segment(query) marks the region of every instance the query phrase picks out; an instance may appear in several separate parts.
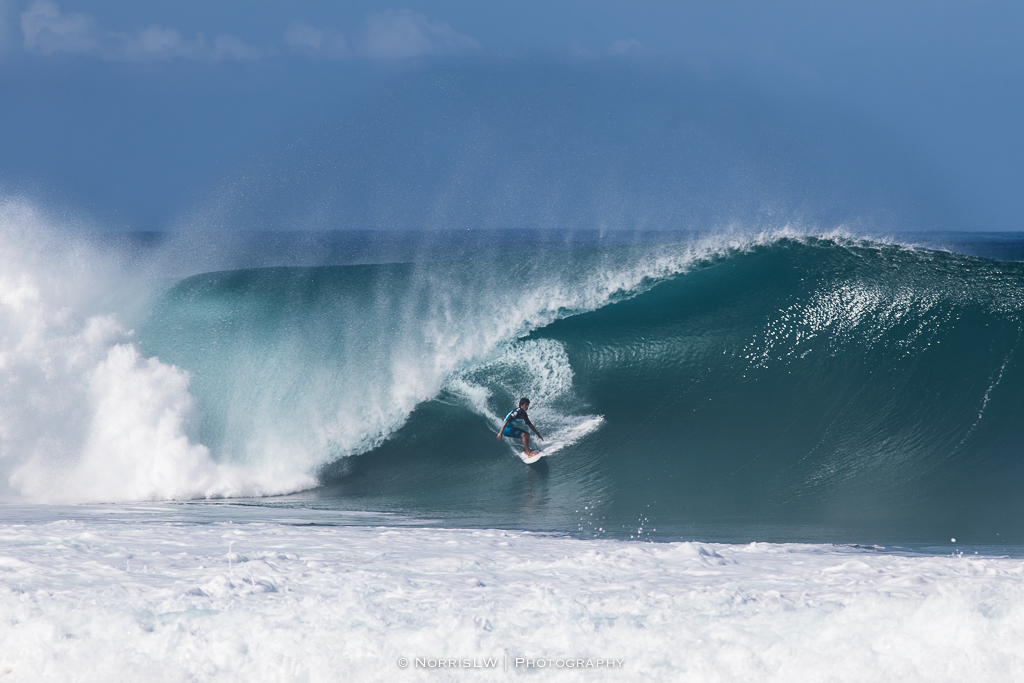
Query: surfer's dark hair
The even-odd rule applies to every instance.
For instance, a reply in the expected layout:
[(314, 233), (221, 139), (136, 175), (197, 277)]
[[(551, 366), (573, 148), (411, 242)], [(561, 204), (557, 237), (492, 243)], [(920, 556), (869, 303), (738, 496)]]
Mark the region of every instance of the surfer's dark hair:
[(529, 404), (530, 403), (530, 399), (526, 397), (524, 397), (520, 399), (519, 404), (521, 407), (525, 402), (525, 404)]

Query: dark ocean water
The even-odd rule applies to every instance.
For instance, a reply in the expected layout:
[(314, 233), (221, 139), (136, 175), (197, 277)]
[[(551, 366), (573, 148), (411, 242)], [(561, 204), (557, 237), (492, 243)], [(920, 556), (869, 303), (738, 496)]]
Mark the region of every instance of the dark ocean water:
[[(319, 488), (254, 503), (393, 512), (450, 525), (508, 527), (616, 537), (933, 544), (1024, 543), (1024, 446), (1021, 337), (1024, 330), (1024, 234), (937, 233), (865, 238), (789, 234), (726, 237), (675, 233), (471, 233), (398, 235), (326, 233), (252, 237), (247, 250), (230, 249), (235, 265), (181, 279), (167, 289), (138, 330), (142, 351), (188, 370), (203, 415), (195, 437), (219, 459), (255, 468), (273, 463), (317, 472)], [(538, 468), (522, 465), (510, 444), (496, 441), (494, 427), (522, 394), (533, 398), (532, 420), (557, 446)]]

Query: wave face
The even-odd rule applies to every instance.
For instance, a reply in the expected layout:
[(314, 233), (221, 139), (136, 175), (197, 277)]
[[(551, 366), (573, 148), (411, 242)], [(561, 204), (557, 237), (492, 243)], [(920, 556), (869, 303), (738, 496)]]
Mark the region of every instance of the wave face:
[[(559, 318), (602, 307), (651, 286), (655, 282), (685, 270), (712, 247), (621, 247), (550, 251), (535, 255), (485, 248), (476, 259), (412, 263), (245, 269), (201, 274), (180, 281), (161, 297), (139, 334), (144, 352), (190, 371), (193, 391), (202, 400), (203, 414), (198, 439), (231, 462), (262, 463), (284, 459), (306, 472), (340, 458), (366, 453), (392, 436), (422, 402), (436, 398), (442, 391), (459, 389), (480, 399), (472, 406), (483, 414), (490, 386), (471, 383), (467, 377), (501, 364), (508, 355), (534, 358), (508, 343)], [(560, 345), (537, 362), (564, 366), (550, 369), (551, 396), (565, 392), (572, 380)]]
[[(696, 524), (784, 525), (885, 537), (985, 534), (996, 540), (1019, 536), (1022, 499), (1015, 485), (1023, 451), (1020, 349), (1024, 266), (942, 252), (840, 238), (787, 236), (655, 246), (577, 248), (526, 257), (486, 254), (472, 261), (230, 271), (191, 277), (170, 289), (142, 331), (142, 350), (188, 370), (204, 416), (196, 438), (224, 460), (253, 467), (282, 460), (321, 479), (318, 501), (455, 517), (458, 521), (613, 534), (684, 534)], [(554, 445), (544, 473), (527, 470), (493, 437), (495, 425), (521, 394), (533, 398), (533, 420)]]
[[(5, 393), (1, 441), (8, 500), (124, 500), (294, 494), (263, 503), (373, 509), (440, 517), (450, 522), (627, 536), (935, 541), (955, 535), (993, 542), (1024, 541), (1024, 497), (1017, 491), (1024, 443), (1021, 360), (1023, 264), (836, 236), (783, 233), (742, 237), (676, 237), (668, 243), (620, 244), (598, 237), (553, 239), (527, 233), (432, 237), (429, 261), (335, 265), (235, 268), (143, 285), (128, 321), (97, 313), (112, 287), (86, 296), (74, 271), (55, 281), (9, 248), (3, 302)], [(539, 469), (522, 466), (512, 445), (494, 439), (501, 418), (523, 394), (533, 399), (532, 418), (547, 439), (548, 456)], [(96, 252), (64, 260), (88, 273)], [(135, 287), (119, 270), (115, 289)]]
[(608, 425), (582, 457), (598, 460), (610, 482), (612, 518), (680, 524), (690, 520), (745, 520), (872, 530), (872, 535), (941, 534), (943, 530), (1019, 536), (1021, 455), (1024, 447), (1021, 353), (1022, 265), (969, 258), (953, 254), (839, 240), (784, 238), (730, 257), (664, 283), (634, 299), (550, 325), (533, 336), (562, 343), (576, 376), (577, 390)]
[[(994, 541), (1020, 537), (1022, 428), (1021, 321), (1022, 266), (941, 252), (838, 239), (784, 237), (715, 256), (624, 301), (554, 321), (509, 346), (508, 360), (462, 374), (464, 381), (483, 388), (488, 401), (461, 399), (473, 394), (451, 383), (442, 399), (420, 406), (405, 429), (338, 478), (338, 496), (364, 496), (402, 506), (487, 512), (500, 504), (521, 523), (636, 535), (657, 532), (676, 535), (716, 525), (781, 525), (835, 539), (837, 530), (882, 539), (979, 534)], [(523, 483), (515, 462), (501, 468), (480, 444), (487, 431), (461, 407), (493, 419), (520, 394), (540, 391), (544, 355), (560, 358), (572, 388), (545, 396), (552, 412), (602, 418), (596, 430), (551, 457), (547, 476)]]

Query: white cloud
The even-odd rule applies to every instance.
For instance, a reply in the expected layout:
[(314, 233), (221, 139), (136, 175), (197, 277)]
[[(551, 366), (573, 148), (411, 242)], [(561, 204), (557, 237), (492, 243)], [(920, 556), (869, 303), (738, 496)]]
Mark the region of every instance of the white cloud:
[(103, 33), (94, 17), (79, 13), (62, 14), (56, 3), (49, 0), (36, 0), (21, 14), (21, 27), (24, 37), (25, 48), (43, 54), (52, 54), (58, 52), (81, 53), (93, 53), (100, 50)]
[(342, 58), (348, 56), (350, 52), (348, 42), (342, 34), (330, 28), (319, 29), (300, 21), (292, 21), (285, 33), (285, 44), (293, 50), (316, 56), (328, 58)]
[(367, 16), (365, 36), (361, 46), (363, 56), (380, 59), (399, 59), (434, 54), (448, 54), (480, 49), (480, 44), (474, 39), (459, 33), (446, 23), (434, 21), (419, 13), (409, 10), (389, 11)]
[(178, 57), (198, 59), (203, 57), (205, 47), (199, 39), (192, 41), (186, 41), (180, 32), (174, 29), (163, 28), (157, 25), (153, 25), (147, 28), (139, 30), (132, 34), (123, 34), (116, 36), (121, 40), (120, 53), (126, 61), (135, 61), (149, 59), (167, 59)]
[(127, 51), (142, 54), (153, 54), (174, 53), (181, 49), (184, 39), (181, 33), (174, 29), (168, 29), (155, 25), (145, 28), (130, 36), (126, 36)]
[(218, 35), (210, 46), (201, 34), (189, 41), (178, 30), (154, 25), (127, 34), (103, 29), (93, 16), (80, 13), (64, 14), (53, 0), (34, 0), (21, 15), (21, 26), (25, 47), (28, 51), (46, 55), (62, 52), (91, 55), (110, 61), (135, 61), (179, 58), (214, 61), (227, 59), (246, 60), (257, 59), (263, 54), (260, 50), (231, 35), (225, 34)]
[[(211, 42), (202, 34), (188, 39), (177, 29), (154, 25), (128, 32), (119, 32), (106, 29), (91, 15), (78, 12), (63, 12), (55, 0), (33, 0), (22, 13), (20, 23), (25, 50), (47, 56), (59, 53), (87, 55), (109, 61), (135, 61), (181, 59), (212, 61), (227, 60), (252, 60), (279, 53), (275, 49), (265, 52), (230, 34), (219, 34)], [(433, 20), (420, 13), (406, 9), (385, 11), (367, 16), (363, 34), (353, 47), (342, 33), (332, 28), (319, 28), (300, 21), (292, 21), (284, 32), (284, 44), (289, 50), (317, 58), (336, 59), (357, 55), (366, 58), (392, 60), (436, 54), (453, 54), (480, 49), (480, 44), (474, 39), (458, 32), (447, 23)], [(0, 47), (2, 47), (4, 22), (3, 8), (11, 0), (0, 0)]]

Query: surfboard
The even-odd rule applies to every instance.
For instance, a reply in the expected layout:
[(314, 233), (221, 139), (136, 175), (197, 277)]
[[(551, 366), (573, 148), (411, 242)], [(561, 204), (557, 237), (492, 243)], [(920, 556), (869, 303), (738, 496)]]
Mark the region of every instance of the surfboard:
[(523, 462), (527, 464), (531, 464), (535, 463), (541, 459), (546, 454), (542, 451), (535, 452), (533, 456), (527, 456), (521, 450), (518, 454), (520, 458)]

